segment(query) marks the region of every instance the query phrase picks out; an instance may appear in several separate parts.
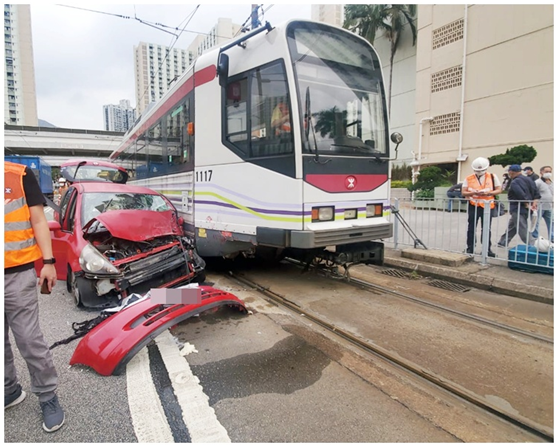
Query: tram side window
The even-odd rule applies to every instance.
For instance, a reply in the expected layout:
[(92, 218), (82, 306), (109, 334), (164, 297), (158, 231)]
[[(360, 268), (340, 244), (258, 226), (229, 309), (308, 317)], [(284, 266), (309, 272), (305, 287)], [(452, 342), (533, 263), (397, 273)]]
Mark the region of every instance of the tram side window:
[(286, 76), (283, 64), (279, 61), (270, 65), (254, 70), (251, 77), (251, 124), (252, 134), (251, 155), (254, 157), (279, 155), (292, 153), (294, 149), (293, 143), (291, 109), (288, 94)]
[(248, 87), (248, 81), (246, 77), (234, 80), (227, 85), (226, 92), (226, 112), (227, 116), (226, 123), (226, 139), (244, 153), (248, 154), (247, 115)]
[(226, 88), (226, 141), (246, 157), (265, 157), (294, 153), (292, 126), (291, 109), (287, 86), (286, 74), (283, 62), (279, 61), (254, 69), (247, 73), (230, 79)]
[(189, 163), (192, 158), (192, 152), (191, 141), (193, 137), (189, 136), (187, 132), (187, 124), (191, 121), (190, 112), (190, 97), (173, 109), (167, 116), (166, 124), (167, 128), (167, 163), (169, 172), (177, 172), (183, 164)]
[(148, 164), (147, 177), (154, 177), (163, 174), (163, 145), (161, 129), (161, 124), (159, 123), (149, 129), (148, 136)]
[(148, 148), (146, 139), (145, 134), (138, 138), (136, 146), (135, 159), (136, 164), (134, 167), (136, 171), (136, 175), (137, 179), (143, 179), (147, 178), (148, 174), (147, 158), (147, 150)]

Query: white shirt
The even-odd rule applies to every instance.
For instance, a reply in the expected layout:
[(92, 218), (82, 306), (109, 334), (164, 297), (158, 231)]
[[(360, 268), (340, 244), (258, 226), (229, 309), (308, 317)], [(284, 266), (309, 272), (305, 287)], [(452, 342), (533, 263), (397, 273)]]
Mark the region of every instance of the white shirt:
[(541, 198), (539, 202), (539, 210), (542, 211), (547, 210), (551, 210), (553, 206), (553, 192), (554, 188), (553, 186), (553, 182), (547, 183), (542, 179), (537, 179), (535, 182), (539, 191)]

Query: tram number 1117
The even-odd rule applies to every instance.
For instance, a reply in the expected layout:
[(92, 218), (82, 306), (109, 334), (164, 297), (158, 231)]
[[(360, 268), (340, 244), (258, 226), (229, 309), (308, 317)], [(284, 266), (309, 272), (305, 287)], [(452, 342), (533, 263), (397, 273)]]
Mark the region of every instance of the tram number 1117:
[(196, 171), (195, 174), (196, 179), (194, 180), (197, 182), (210, 182), (212, 177), (212, 170), (206, 170), (204, 171)]

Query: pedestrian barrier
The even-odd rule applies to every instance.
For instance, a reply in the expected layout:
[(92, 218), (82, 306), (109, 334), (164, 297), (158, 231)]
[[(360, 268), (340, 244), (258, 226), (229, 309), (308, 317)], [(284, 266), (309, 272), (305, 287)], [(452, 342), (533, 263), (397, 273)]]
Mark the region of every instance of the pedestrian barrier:
[(536, 211), (531, 209), (527, 201), (498, 200), (498, 205), (491, 209), (489, 201), (485, 202), (485, 207), (463, 206), (463, 199), (408, 199), (394, 198), (391, 203), (391, 220), (394, 226), (394, 236), (384, 241), (389, 248), (400, 249), (404, 247), (426, 248), (458, 253), (467, 253), (467, 236), (469, 219), (473, 219), (476, 224), (472, 239), (472, 256), (482, 264), (490, 262), (508, 265), (512, 268), (549, 273), (553, 273), (553, 235), (554, 215), (553, 204), (544, 204), (545, 208)]

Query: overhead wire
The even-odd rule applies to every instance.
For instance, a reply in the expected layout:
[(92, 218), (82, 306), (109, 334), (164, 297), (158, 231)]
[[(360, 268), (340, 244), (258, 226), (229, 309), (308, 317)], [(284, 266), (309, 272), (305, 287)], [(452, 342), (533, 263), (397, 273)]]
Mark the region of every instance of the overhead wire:
[[(175, 35), (174, 42), (173, 40), (168, 48), (167, 48), (165, 56), (159, 65), (156, 72), (150, 76), (150, 84), (154, 80), (155, 76), (159, 73), (164, 63), (174, 47), (180, 36), (181, 36), (185, 29), (193, 18), (198, 9), (199, 9), (200, 5), (198, 4), (194, 10), (189, 14), (186, 17), (181, 23), (186, 22), (184, 26), (178, 35)], [(140, 98), (138, 98), (137, 103), (141, 102), (149, 91), (149, 85), (148, 85)], [(173, 82), (177, 77), (176, 77), (170, 82)], [(136, 104), (137, 109), (138, 104)]]

